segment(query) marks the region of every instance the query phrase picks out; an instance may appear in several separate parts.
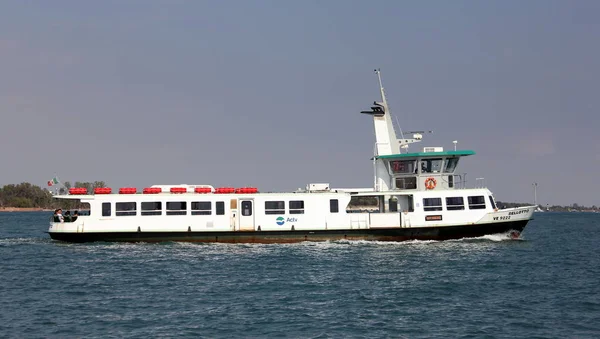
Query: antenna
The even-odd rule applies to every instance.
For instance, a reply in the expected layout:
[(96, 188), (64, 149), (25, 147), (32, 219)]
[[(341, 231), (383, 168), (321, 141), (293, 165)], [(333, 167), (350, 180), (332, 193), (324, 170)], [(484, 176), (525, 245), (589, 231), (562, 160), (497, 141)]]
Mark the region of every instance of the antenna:
[(427, 131), (410, 131), (406, 133), (409, 134), (421, 134), (430, 133), (430, 134), (434, 132), (431, 130)]
[(485, 186), (485, 178), (482, 177), (474, 179), (476, 180), (476, 186), (479, 188), (484, 188)]
[[(401, 138), (404, 139), (404, 137), (402, 129), (399, 123), (398, 118), (395, 114), (394, 116), (395, 120), (401, 135)], [(407, 144), (405, 148), (406, 150), (408, 153), (408, 146)]]

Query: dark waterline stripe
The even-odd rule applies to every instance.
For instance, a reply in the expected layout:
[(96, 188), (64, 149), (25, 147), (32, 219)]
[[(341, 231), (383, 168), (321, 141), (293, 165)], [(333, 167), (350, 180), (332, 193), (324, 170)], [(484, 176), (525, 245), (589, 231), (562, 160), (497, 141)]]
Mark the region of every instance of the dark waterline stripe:
[(228, 232), (102, 232), (76, 233), (49, 232), (51, 238), (55, 240), (80, 243), (101, 241), (112, 242), (161, 242), (166, 241), (193, 242), (250, 243), (290, 243), (308, 241), (352, 240), (385, 241), (430, 240), (445, 240), (475, 237), (512, 231), (522, 232), (529, 220), (511, 222), (456, 226), (412, 228), (363, 229), (349, 230), (284, 231), (250, 231)]

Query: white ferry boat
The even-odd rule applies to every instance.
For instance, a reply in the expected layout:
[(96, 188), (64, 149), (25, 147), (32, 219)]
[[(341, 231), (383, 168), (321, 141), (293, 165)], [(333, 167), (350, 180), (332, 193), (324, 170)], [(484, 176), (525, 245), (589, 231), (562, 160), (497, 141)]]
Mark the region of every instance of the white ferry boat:
[(382, 101), (374, 103), (370, 110), (361, 112), (373, 117), (376, 137), (375, 152), (373, 159), (374, 185), (370, 188), (332, 188), (328, 183), (313, 183), (300, 190), (287, 193), (263, 193), (252, 187), (236, 188), (205, 185), (153, 185), (138, 192), (137, 188), (125, 187), (113, 193), (111, 188), (96, 188), (92, 193), (83, 188), (70, 189), (69, 194), (54, 196), (59, 199), (75, 199), (89, 207), (89, 213), (64, 221), (55, 218), (51, 221), (48, 233), (52, 239), (70, 242), (112, 241), (139, 242), (183, 241), (188, 242), (267, 243), (283, 243), (305, 241), (350, 240), (397, 241), (413, 240), (446, 240), (503, 233), (518, 237), (532, 217), (536, 206), (502, 209), (497, 208), (492, 192), (486, 188), (466, 188), (465, 176), (456, 172), (461, 157), (474, 155), (475, 151), (467, 150), (444, 151), (442, 147), (424, 147), (421, 152), (407, 153), (408, 145), (422, 140), (422, 132), (411, 133), (411, 138), (397, 138), (389, 111), (379, 71), (377, 72)]

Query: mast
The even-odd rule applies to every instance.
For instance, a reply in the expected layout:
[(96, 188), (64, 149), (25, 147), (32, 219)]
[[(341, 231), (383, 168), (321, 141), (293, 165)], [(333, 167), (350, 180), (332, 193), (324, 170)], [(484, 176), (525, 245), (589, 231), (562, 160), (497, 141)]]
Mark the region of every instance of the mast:
[(382, 82), (380, 69), (376, 69), (375, 72), (377, 75), (379, 83), (381, 97), (382, 99), (382, 101), (386, 109), (386, 113), (387, 111), (387, 106), (388, 108), (387, 101), (385, 95), (385, 93)]
[[(380, 93), (385, 111), (389, 117), (390, 123), (391, 121), (391, 111), (390, 111), (382, 81), (380, 68), (375, 70), (375, 71), (377, 75), (380, 89)], [(391, 125), (391, 137), (394, 137), (389, 140), (396, 140), (397, 137), (394, 129), (393, 122)], [(401, 127), (400, 126), (397, 117), (396, 118), (397, 125), (400, 130), (401, 138), (404, 138)]]
[(370, 111), (362, 111), (361, 113), (372, 115), (374, 123), (376, 139), (376, 146), (377, 152), (375, 156), (398, 154), (400, 153), (401, 148), (407, 148), (409, 144), (421, 141), (422, 137), (420, 133), (415, 132), (412, 138), (405, 138), (401, 130), (400, 133), (402, 134), (400, 139), (398, 139), (394, 128), (390, 111), (382, 81), (381, 72), (379, 69), (375, 69), (376, 76), (377, 74), (381, 98), (382, 102), (373, 102), (373, 105)]
[(374, 191), (381, 191), (389, 190), (392, 186), (391, 178), (387, 164), (380, 156), (399, 154), (401, 153), (401, 148), (407, 148), (409, 143), (421, 142), (422, 136), (419, 132), (414, 132), (413, 138), (405, 138), (401, 130), (402, 139), (397, 138), (382, 81), (381, 72), (378, 68), (374, 70), (378, 78), (378, 82), (381, 98), (381, 102), (374, 101), (370, 110), (360, 112), (372, 116), (374, 125), (376, 141), (374, 147), (373, 165), (374, 167)]
[(376, 140), (375, 149), (376, 147), (376, 156), (395, 154), (399, 153), (399, 144), (389, 112), (389, 108), (382, 83), (380, 71), (376, 69), (375, 71), (378, 77), (380, 91), (382, 102), (373, 102), (373, 105), (370, 111), (362, 111), (361, 113), (372, 115), (374, 124)]

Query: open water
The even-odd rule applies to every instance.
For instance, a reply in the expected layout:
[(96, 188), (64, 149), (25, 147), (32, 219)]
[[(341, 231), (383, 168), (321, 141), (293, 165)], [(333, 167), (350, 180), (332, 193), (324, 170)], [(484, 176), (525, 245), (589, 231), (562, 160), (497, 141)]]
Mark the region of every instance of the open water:
[(52, 241), (45, 233), (50, 212), (0, 213), (0, 337), (108, 338), (187, 337), (227, 338), (238, 337), (345, 338), (600, 338), (600, 214), (574, 213), (541, 213), (528, 225), (521, 240), (509, 240), (505, 235), (495, 235), (471, 240), (393, 243), (339, 242), (274, 245), (190, 244), (173, 243), (151, 244), (117, 244), (113, 243), (69, 244)]

